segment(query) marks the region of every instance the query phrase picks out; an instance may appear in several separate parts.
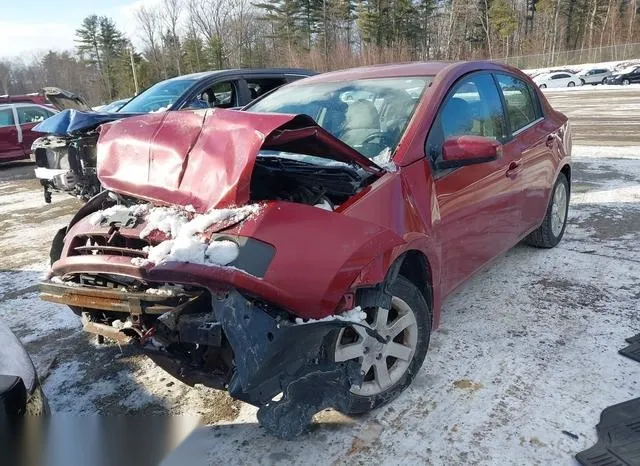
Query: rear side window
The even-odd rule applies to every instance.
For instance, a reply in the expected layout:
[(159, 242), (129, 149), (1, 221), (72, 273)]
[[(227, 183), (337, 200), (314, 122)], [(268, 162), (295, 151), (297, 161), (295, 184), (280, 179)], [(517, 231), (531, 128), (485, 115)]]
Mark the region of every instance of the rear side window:
[(512, 132), (516, 132), (537, 120), (540, 116), (539, 107), (537, 104), (536, 98), (527, 83), (520, 79), (509, 75), (499, 74), (495, 74), (505, 101), (509, 120)]
[(14, 121), (13, 112), (11, 108), (6, 108), (8, 109), (1, 109), (0, 112), (0, 127), (12, 126), (15, 124)]
[(506, 126), (500, 96), (492, 76), (488, 74), (477, 74), (462, 79), (452, 89), (441, 108), (427, 139), (426, 150), (429, 157), (435, 161), (441, 156), (441, 148), (445, 140), (451, 137), (466, 135), (484, 136), (502, 141), (506, 138)]
[(252, 100), (286, 83), (286, 79), (283, 77), (276, 78), (247, 78), (246, 81), (250, 92), (250, 96), (251, 100)]

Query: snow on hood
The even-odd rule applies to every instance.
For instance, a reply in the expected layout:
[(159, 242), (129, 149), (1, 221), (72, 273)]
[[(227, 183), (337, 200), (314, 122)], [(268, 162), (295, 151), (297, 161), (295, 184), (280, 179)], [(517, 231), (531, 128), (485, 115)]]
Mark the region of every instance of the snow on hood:
[(371, 173), (383, 173), (382, 169), (375, 163), (324, 130), (308, 116), (246, 112), (218, 109), (157, 113), (134, 117), (106, 124), (102, 128), (97, 148), (98, 176), (104, 187), (112, 191), (158, 203), (185, 205), (193, 205), (198, 213), (214, 208), (242, 205), (248, 203), (250, 180), (256, 158), (262, 148), (317, 156), (348, 163), (355, 163)]

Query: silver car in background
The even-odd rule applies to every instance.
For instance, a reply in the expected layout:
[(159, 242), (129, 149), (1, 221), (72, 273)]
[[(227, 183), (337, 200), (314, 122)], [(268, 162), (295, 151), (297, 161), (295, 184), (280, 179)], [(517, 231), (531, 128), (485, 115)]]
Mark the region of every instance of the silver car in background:
[(588, 68), (581, 71), (578, 75), (583, 85), (588, 84), (596, 85), (599, 84), (605, 84), (606, 78), (612, 75), (612, 71), (610, 69), (602, 68)]

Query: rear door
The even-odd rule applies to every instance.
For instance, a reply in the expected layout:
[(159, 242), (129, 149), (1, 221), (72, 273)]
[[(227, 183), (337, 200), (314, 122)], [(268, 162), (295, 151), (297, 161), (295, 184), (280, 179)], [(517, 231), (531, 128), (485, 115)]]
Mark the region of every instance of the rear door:
[(32, 143), (39, 137), (43, 134), (34, 132), (32, 130), (34, 126), (48, 118), (54, 114), (54, 112), (41, 106), (34, 105), (32, 106), (26, 105), (16, 106), (16, 110), (18, 121), (22, 134), (22, 147), (25, 153), (30, 153)]
[(25, 154), (21, 144), (22, 138), (19, 127), (16, 123), (15, 118), (14, 111), (12, 106), (7, 106), (0, 109), (0, 159), (10, 159), (19, 157)]
[(557, 130), (550, 121), (545, 120), (537, 94), (531, 86), (523, 80), (515, 76), (504, 73), (494, 73), (504, 99), (509, 129), (512, 134), (512, 139), (507, 144), (513, 152), (519, 152), (521, 156), (521, 171), (520, 176), (522, 188), (522, 223), (521, 236), (539, 224), (545, 215), (550, 186), (552, 185), (555, 170), (553, 149), (556, 142)]
[[(447, 170), (439, 170), (433, 162), (435, 190), (440, 220), (437, 234), (442, 245), (443, 269), (443, 281), (446, 285), (446, 294), (484, 264), (515, 244), (521, 230), (521, 213), (520, 154), (515, 146), (504, 145), (503, 156), (496, 160)], [(429, 133), (426, 150), (428, 157), (435, 163), (442, 155), (442, 143), (450, 137), (465, 135), (473, 135), (493, 138), (503, 142), (508, 139), (508, 131), (501, 98), (493, 77), (490, 73), (482, 72), (463, 77), (449, 92)]]

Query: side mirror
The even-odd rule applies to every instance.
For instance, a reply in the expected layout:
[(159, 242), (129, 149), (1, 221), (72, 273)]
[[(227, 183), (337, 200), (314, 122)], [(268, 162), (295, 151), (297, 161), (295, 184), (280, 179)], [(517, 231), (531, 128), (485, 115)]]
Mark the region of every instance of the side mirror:
[(502, 156), (502, 145), (496, 140), (487, 137), (468, 135), (448, 138), (444, 143), (442, 147), (442, 158), (436, 164), (438, 168), (443, 169), (456, 168), (462, 166), (487, 162), (495, 160)]

